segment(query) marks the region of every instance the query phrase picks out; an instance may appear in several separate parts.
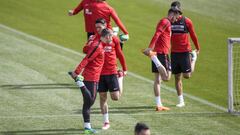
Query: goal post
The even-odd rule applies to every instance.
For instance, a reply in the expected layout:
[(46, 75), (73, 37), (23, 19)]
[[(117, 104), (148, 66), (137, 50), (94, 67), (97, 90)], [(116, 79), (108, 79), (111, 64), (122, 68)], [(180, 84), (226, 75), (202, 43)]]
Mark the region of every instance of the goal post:
[(228, 38), (228, 111), (229, 113), (233, 113), (240, 114), (240, 38)]

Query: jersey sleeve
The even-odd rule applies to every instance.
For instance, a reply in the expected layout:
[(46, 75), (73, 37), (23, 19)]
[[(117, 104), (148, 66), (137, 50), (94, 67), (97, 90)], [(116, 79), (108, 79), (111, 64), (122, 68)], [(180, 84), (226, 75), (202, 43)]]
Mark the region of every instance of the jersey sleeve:
[(128, 31), (127, 30), (119, 18), (117, 14), (114, 9), (110, 7), (109, 9), (110, 9), (111, 16), (114, 21), (117, 25), (123, 32), (124, 34), (128, 34)]
[(101, 52), (102, 54), (102, 51), (100, 47), (101, 42), (98, 42), (96, 46), (92, 47), (89, 47), (89, 49), (86, 56), (84, 58), (76, 68), (74, 72), (79, 75), (87, 65), (87, 64), (95, 59), (95, 57), (97, 57)]
[(195, 32), (194, 27), (192, 21), (188, 18), (186, 18), (186, 24), (190, 34), (190, 36), (194, 44), (196, 49), (199, 50), (200, 50), (200, 46), (198, 41), (197, 36)]
[(118, 38), (115, 38), (114, 40), (115, 44), (115, 48), (117, 57), (119, 60), (122, 67), (123, 71), (127, 71), (126, 61), (123, 53), (120, 46), (120, 42)]
[(160, 21), (157, 26), (156, 29), (155, 33), (149, 45), (149, 48), (154, 48), (157, 41), (159, 37), (165, 30), (170, 24), (170, 22), (165, 19), (164, 19)]
[(82, 0), (79, 4), (73, 11), (73, 15), (78, 14), (82, 9), (83, 11), (84, 0)]

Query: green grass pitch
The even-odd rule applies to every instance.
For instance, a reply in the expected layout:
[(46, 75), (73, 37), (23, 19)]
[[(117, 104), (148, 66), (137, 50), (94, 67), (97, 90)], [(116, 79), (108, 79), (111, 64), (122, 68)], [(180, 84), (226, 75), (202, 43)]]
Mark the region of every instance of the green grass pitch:
[[(170, 1), (160, 0), (150, 0), (147, 2), (143, 0), (107, 0), (113, 6), (128, 29), (130, 33), (130, 39), (126, 44), (124, 48), (124, 52), (126, 56), (129, 70), (140, 75), (145, 77), (143, 78), (139, 77), (131, 73), (124, 79), (124, 94), (119, 102), (114, 102), (109, 99), (110, 107), (110, 114), (111, 128), (106, 131), (101, 131), (102, 121), (102, 117), (100, 113), (98, 97), (92, 111), (92, 121), (93, 127), (97, 129), (99, 134), (108, 135), (117, 134), (122, 135), (133, 134), (133, 128), (136, 122), (142, 121), (147, 123), (150, 127), (153, 135), (183, 135), (235, 135), (240, 134), (239, 116), (232, 116), (226, 113), (225, 109), (227, 106), (227, 52), (226, 39), (229, 37), (236, 37), (240, 35), (240, 18), (238, 17), (238, 6), (240, 3), (238, 0), (232, 0), (228, 2), (221, 0), (196, 0), (194, 3), (190, 0), (182, 0), (185, 15), (191, 18), (194, 23), (196, 31), (198, 35), (202, 50), (197, 65), (196, 71), (191, 79), (184, 82), (184, 90), (188, 95), (186, 98), (186, 107), (181, 109), (176, 108), (177, 99), (176, 94), (167, 88), (163, 88), (162, 93), (163, 101), (165, 105), (170, 107), (171, 111), (158, 113), (154, 111), (154, 99), (151, 80), (153, 77), (150, 71), (150, 60), (140, 53), (141, 49), (146, 47), (150, 41), (158, 21), (161, 18), (166, 14)], [(86, 35), (84, 31), (82, 14), (72, 17), (67, 17), (67, 10), (73, 8), (78, 4), (79, 0), (40, 0), (42, 1), (24, 0), (19, 1), (13, 0), (0, 0), (0, 24), (0, 47), (0, 134), (7, 135), (58, 134), (82, 134), (82, 122), (81, 111), (82, 99), (81, 94), (72, 81), (67, 75), (67, 71), (72, 70), (82, 58), (79, 53), (86, 39)], [(6, 26), (28, 34), (20, 34), (16, 31), (7, 29)], [(164, 84), (169, 87), (174, 87), (172, 80), (168, 83)], [(61, 46), (55, 46), (47, 41), (49, 41)]]

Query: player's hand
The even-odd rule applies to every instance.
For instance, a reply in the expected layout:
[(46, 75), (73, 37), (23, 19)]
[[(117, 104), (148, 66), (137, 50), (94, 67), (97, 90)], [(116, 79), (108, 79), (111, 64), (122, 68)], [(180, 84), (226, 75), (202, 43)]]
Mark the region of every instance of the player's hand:
[(69, 10), (68, 13), (69, 16), (73, 16), (73, 10)]
[(123, 71), (123, 76), (126, 76), (127, 75), (127, 71)]
[(152, 48), (145, 48), (147, 49), (143, 50), (143, 53), (147, 56), (149, 56), (149, 52), (153, 50)]
[(200, 51), (201, 50), (197, 50), (196, 48), (196, 54), (199, 55)]
[(129, 35), (127, 34), (120, 34), (119, 37), (121, 41), (125, 41), (129, 40)]
[(72, 78), (73, 79), (75, 80), (78, 75), (74, 72), (73, 71), (69, 71), (68, 73)]

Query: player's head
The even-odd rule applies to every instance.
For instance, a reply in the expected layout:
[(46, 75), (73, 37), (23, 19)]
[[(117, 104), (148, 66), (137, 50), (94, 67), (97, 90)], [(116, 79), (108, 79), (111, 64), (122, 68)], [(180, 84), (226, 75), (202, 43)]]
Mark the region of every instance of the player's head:
[(98, 34), (101, 34), (102, 30), (106, 28), (107, 26), (106, 20), (102, 18), (100, 18), (96, 20), (95, 23), (95, 27)]
[(111, 30), (107, 28), (106, 28), (102, 30), (101, 33), (101, 41), (105, 43), (111, 43), (112, 41), (113, 34), (112, 30)]
[(150, 135), (150, 130), (148, 126), (146, 124), (142, 123), (137, 123), (135, 127), (135, 135)]
[(175, 1), (171, 3), (171, 8), (176, 8), (174, 9), (178, 10), (179, 14), (182, 15), (181, 4), (179, 1)]
[(175, 22), (180, 14), (179, 14), (178, 10), (174, 8), (170, 8), (168, 11), (168, 17), (169, 21), (173, 23), (174, 22)]

